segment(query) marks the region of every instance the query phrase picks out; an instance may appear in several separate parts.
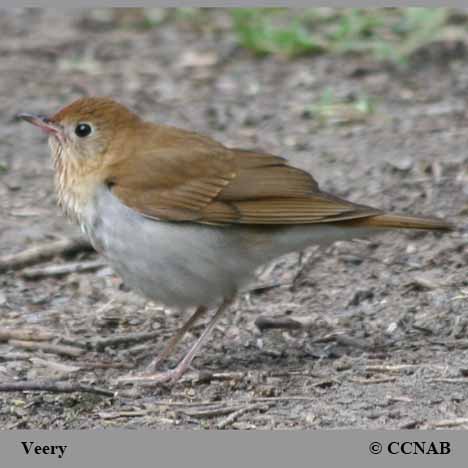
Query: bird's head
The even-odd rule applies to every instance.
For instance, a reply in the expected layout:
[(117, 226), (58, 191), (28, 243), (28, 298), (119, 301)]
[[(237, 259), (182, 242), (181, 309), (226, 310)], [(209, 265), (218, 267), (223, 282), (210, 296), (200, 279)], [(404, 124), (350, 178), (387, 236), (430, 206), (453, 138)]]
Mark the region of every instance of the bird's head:
[(109, 167), (120, 155), (124, 154), (123, 148), (127, 147), (133, 130), (141, 123), (140, 118), (125, 107), (109, 98), (94, 97), (78, 99), (50, 117), (39, 114), (21, 113), (18, 117), (38, 127), (49, 136), (49, 143), (56, 172), (56, 184), (60, 203), (69, 211), (79, 211), (80, 207), (88, 201), (93, 192), (99, 184), (104, 183), (109, 176)]
[(49, 142), (54, 159), (59, 160), (64, 164), (70, 163), (87, 172), (86, 169), (94, 169), (104, 162), (106, 154), (116, 142), (122, 141), (131, 129), (140, 123), (139, 117), (122, 105), (109, 98), (93, 97), (95, 98), (81, 98), (68, 105), (51, 117), (37, 114), (22, 113), (17, 116), (35, 125), (49, 135)]

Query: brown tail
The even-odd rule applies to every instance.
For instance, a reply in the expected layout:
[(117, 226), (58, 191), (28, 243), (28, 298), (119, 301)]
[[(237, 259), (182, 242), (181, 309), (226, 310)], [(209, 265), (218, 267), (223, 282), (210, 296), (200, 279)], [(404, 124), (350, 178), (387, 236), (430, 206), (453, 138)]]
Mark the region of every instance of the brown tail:
[(435, 218), (413, 216), (409, 216), (393, 214), (384, 214), (363, 218), (355, 219), (345, 222), (357, 227), (371, 227), (387, 229), (399, 228), (406, 229), (438, 230), (443, 231), (451, 231), (455, 229), (455, 226), (441, 219)]

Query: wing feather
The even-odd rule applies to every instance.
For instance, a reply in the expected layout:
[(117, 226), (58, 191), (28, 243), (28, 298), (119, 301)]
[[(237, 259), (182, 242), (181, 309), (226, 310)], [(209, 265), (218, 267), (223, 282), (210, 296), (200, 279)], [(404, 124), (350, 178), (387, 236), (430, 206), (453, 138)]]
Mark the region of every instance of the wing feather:
[(176, 129), (147, 124), (139, 141), (145, 144), (144, 152), (140, 147), (133, 148), (132, 165), (115, 157), (111, 168), (113, 193), (126, 205), (148, 217), (172, 221), (187, 221), (211, 224), (266, 224), (273, 225), (320, 223), (361, 218), (382, 213), (381, 211), (365, 206), (352, 203), (320, 191), (318, 184), (310, 174), (300, 169), (290, 166), (283, 157), (240, 149), (230, 149), (204, 136)]

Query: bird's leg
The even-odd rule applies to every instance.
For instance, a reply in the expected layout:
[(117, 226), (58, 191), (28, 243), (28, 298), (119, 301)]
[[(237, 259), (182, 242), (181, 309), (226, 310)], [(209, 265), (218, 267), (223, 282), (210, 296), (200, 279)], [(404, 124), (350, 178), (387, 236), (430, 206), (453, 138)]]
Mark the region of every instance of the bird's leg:
[[(184, 374), (189, 367), (196, 354), (214, 328), (218, 320), (231, 303), (232, 299), (225, 299), (214, 315), (203, 332), (195, 343), (194, 343), (185, 356), (174, 369), (149, 375), (127, 377), (118, 379), (118, 382), (122, 383), (131, 382), (137, 383), (141, 382), (142, 384), (149, 385), (170, 382), (175, 383)], [(191, 318), (197, 314), (198, 308)]]
[(218, 320), (231, 303), (231, 300), (225, 300), (218, 309), (215, 314), (212, 318), (203, 332), (198, 339), (192, 346), (185, 356), (174, 369), (173, 369), (162, 374), (168, 374), (168, 379), (174, 382), (178, 380), (185, 372), (189, 367), (191, 363), (198, 351), (206, 340), (214, 328)]
[(163, 351), (154, 359), (148, 367), (148, 370), (151, 371), (157, 370), (160, 365), (165, 359), (169, 357), (174, 349), (185, 334), (194, 324), (201, 317), (207, 312), (207, 308), (204, 306), (199, 306), (190, 317), (182, 327), (172, 336), (166, 345)]

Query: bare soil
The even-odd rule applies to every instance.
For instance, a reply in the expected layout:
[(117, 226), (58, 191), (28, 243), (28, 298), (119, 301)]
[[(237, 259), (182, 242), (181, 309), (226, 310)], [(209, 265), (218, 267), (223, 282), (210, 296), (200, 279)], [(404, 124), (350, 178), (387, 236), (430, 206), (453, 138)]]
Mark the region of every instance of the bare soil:
[[(126, 289), (108, 267), (53, 277), (27, 278), (21, 268), (0, 273), (0, 330), (35, 331), (33, 343), (51, 344), (52, 349), (32, 350), (12, 339), (0, 342), (0, 382), (57, 382), (87, 385), (118, 392), (114, 397), (86, 393), (0, 392), (0, 428), (124, 428), (395, 428), (468, 427), (468, 112), (468, 60), (463, 48), (454, 57), (446, 43), (420, 53), (405, 71), (358, 57), (257, 58), (237, 46), (223, 13), (213, 14), (211, 24), (168, 23), (151, 29), (116, 27), (115, 18), (97, 20), (88, 14), (24, 10), (0, 12), (0, 255), (17, 253), (32, 246), (79, 234), (77, 227), (69, 224), (56, 206), (46, 137), (13, 117), (19, 111), (51, 113), (82, 95), (111, 95), (151, 120), (204, 132), (229, 145), (259, 148), (281, 155), (313, 173), (324, 189), (358, 202), (398, 211), (442, 216), (458, 224), (458, 231), (443, 235), (407, 232), (389, 233), (369, 240), (335, 244), (326, 250), (312, 249), (280, 259), (260, 274), (258, 283), (270, 285), (244, 294), (230, 313), (224, 318), (186, 376), (173, 387), (117, 386), (116, 378), (143, 370), (181, 323), (184, 312), (167, 310)], [(309, 111), (328, 87), (343, 102), (366, 96), (375, 97), (375, 112), (360, 118), (316, 119)], [(259, 316), (307, 318), (306, 329), (259, 329), (255, 323)], [(158, 332), (149, 340), (93, 347), (98, 339), (145, 332)], [(68, 256), (57, 256), (36, 268), (98, 259), (91, 251)], [(204, 327), (201, 323), (187, 336), (172, 365)], [(56, 354), (60, 343), (79, 351), (74, 354)], [(56, 339), (36, 341), (47, 331)]]

